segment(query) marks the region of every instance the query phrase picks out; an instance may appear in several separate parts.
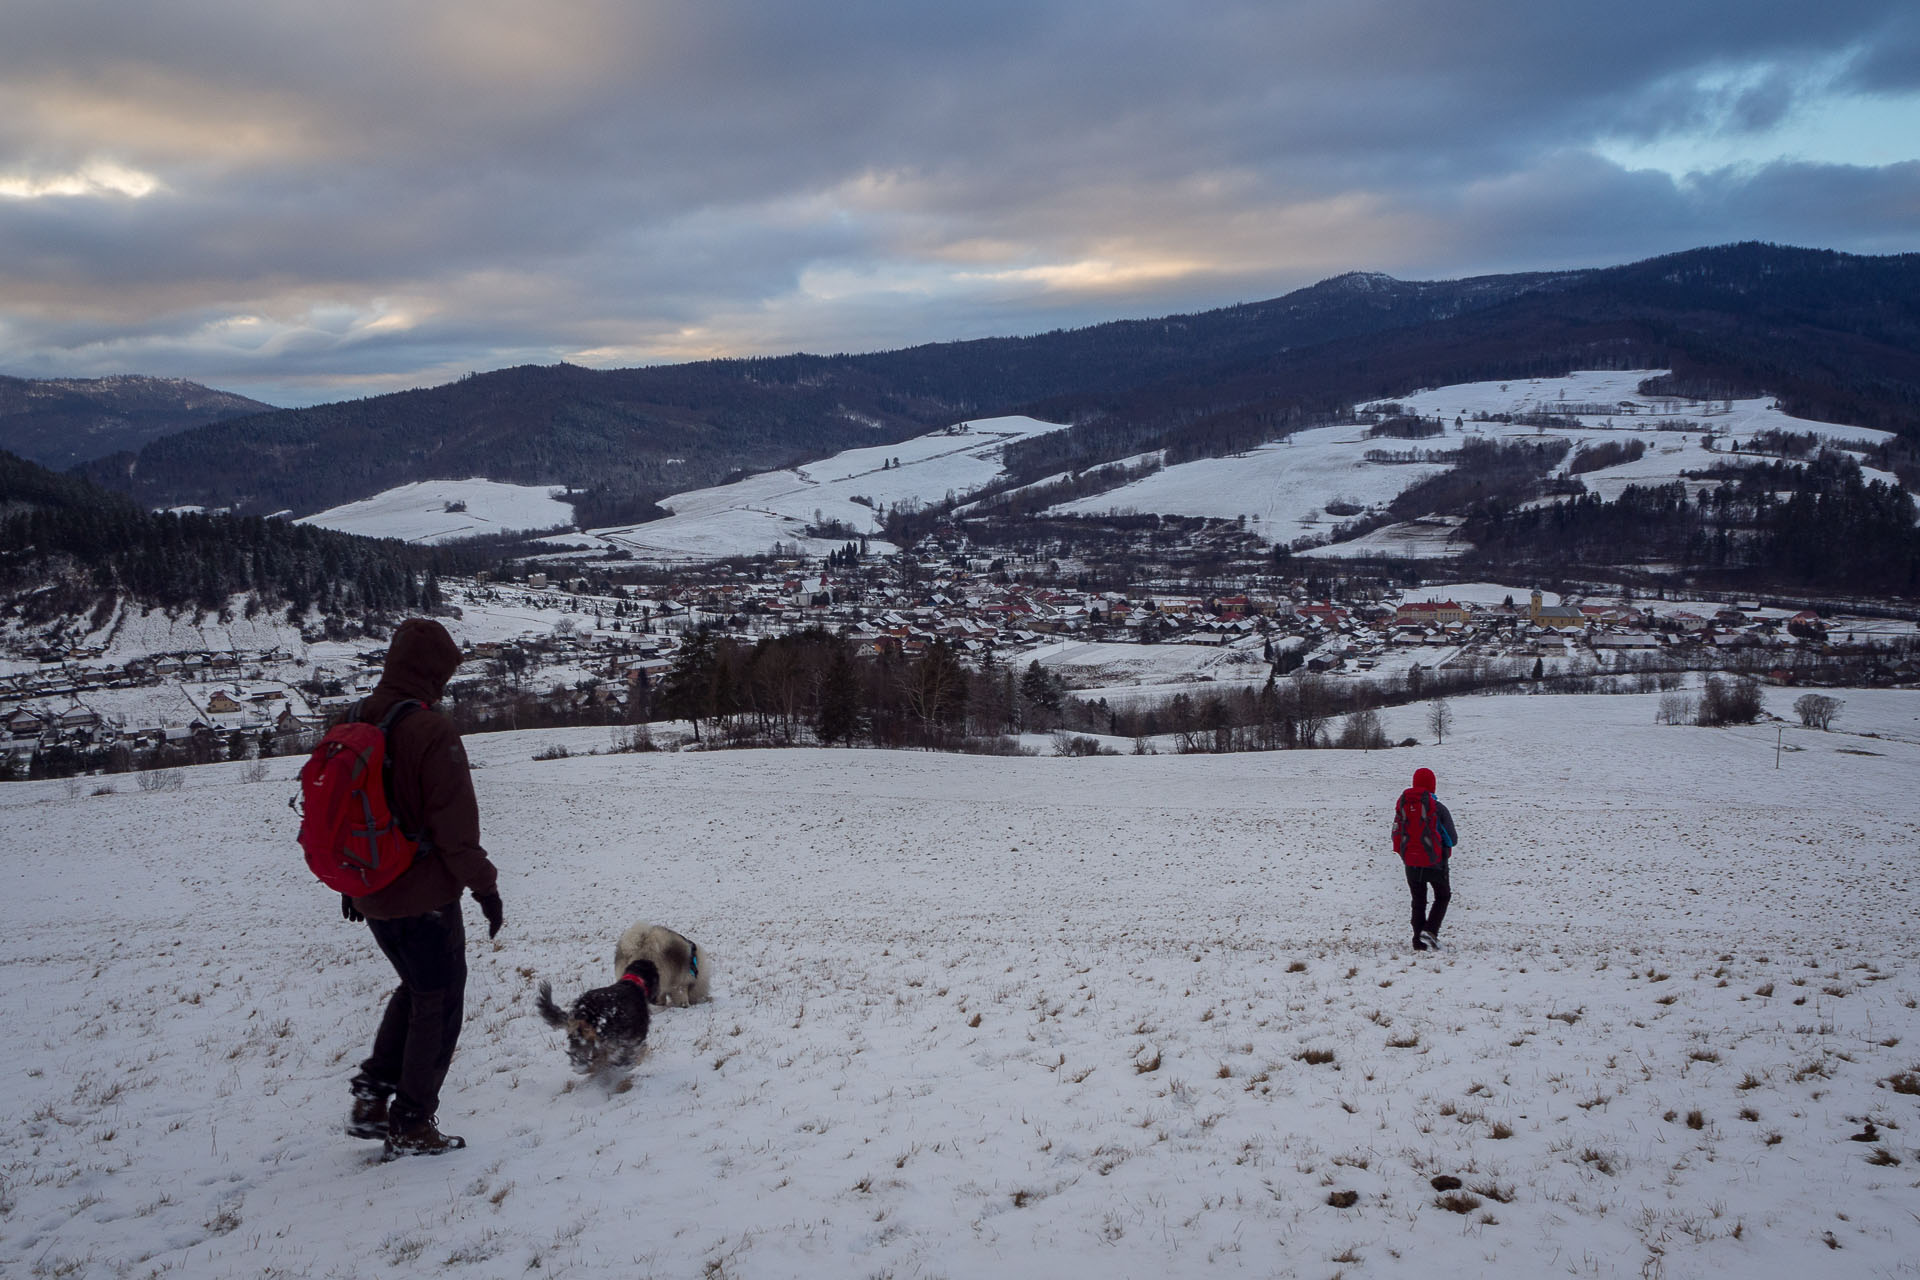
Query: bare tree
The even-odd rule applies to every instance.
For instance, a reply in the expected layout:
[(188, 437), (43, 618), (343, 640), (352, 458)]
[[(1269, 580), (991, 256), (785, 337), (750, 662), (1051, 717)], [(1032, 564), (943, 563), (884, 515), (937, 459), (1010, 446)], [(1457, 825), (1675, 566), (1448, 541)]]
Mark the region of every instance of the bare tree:
[(1804, 727), (1828, 730), (1843, 705), (1840, 700), (1824, 695), (1809, 693), (1797, 699), (1793, 706)]
[(1443, 744), (1446, 733), (1452, 729), (1453, 715), (1449, 702), (1443, 698), (1434, 700), (1429, 706), (1427, 720), (1428, 727), (1435, 737), (1437, 744)]
[(1356, 709), (1344, 718), (1333, 745), (1341, 749), (1377, 750), (1387, 747), (1389, 743), (1377, 712), (1371, 709)]
[(1692, 720), (1694, 712), (1692, 699), (1681, 693), (1668, 692), (1661, 696), (1655, 722), (1666, 725), (1679, 725), (1688, 723)]
[(1299, 745), (1310, 748), (1316, 746), (1331, 713), (1330, 698), (1324, 683), (1318, 676), (1306, 676), (1297, 682)]

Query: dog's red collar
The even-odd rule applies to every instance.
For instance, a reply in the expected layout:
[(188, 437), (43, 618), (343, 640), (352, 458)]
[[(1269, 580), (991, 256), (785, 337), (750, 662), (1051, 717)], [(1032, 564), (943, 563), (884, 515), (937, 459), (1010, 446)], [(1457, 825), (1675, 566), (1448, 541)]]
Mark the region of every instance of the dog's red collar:
[(626, 973), (621, 976), (620, 981), (631, 983), (639, 988), (646, 997), (650, 999), (651, 994), (645, 979), (638, 974)]

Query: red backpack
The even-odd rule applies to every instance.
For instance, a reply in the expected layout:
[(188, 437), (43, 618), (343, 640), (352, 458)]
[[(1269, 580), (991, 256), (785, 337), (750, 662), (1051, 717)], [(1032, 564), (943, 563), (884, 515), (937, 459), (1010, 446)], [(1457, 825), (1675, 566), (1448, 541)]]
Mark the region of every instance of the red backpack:
[(378, 724), (356, 721), (334, 726), (319, 742), (300, 772), (302, 821), (298, 838), (311, 871), (328, 887), (353, 897), (366, 896), (386, 887), (408, 869), (422, 843), (417, 837), (405, 831), (387, 801), (393, 767), (386, 751), (388, 734), (403, 716), (425, 704), (410, 700), (397, 703)]
[(1432, 792), (1410, 788), (1403, 792), (1396, 806), (1393, 834), (1393, 847), (1407, 866), (1440, 866), (1443, 862), (1444, 845), (1439, 823), (1437, 803)]

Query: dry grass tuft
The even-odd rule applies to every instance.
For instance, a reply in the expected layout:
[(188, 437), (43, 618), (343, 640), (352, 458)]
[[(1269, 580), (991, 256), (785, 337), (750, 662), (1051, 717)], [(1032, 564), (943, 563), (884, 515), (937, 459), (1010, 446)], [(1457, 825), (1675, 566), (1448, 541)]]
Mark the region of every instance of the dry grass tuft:
[(1337, 1190), (1329, 1193), (1326, 1201), (1330, 1206), (1342, 1209), (1349, 1208), (1356, 1204), (1359, 1198), (1358, 1192), (1351, 1190)]
[(1459, 1214), (1467, 1214), (1481, 1207), (1484, 1202), (1477, 1196), (1465, 1191), (1455, 1191), (1435, 1198), (1435, 1203), (1437, 1207)]

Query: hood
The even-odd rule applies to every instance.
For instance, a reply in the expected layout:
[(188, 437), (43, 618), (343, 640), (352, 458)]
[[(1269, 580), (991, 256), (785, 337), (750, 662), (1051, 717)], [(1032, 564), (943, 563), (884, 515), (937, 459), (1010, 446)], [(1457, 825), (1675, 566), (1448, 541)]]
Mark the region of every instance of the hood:
[(1431, 769), (1423, 767), (1416, 770), (1413, 776), (1412, 789), (1419, 791), (1432, 792), (1436, 789), (1437, 781), (1436, 776)]
[(412, 618), (403, 622), (393, 635), (386, 657), (379, 687), (430, 703), (437, 702), (461, 660), (460, 650), (442, 624), (430, 619)]

